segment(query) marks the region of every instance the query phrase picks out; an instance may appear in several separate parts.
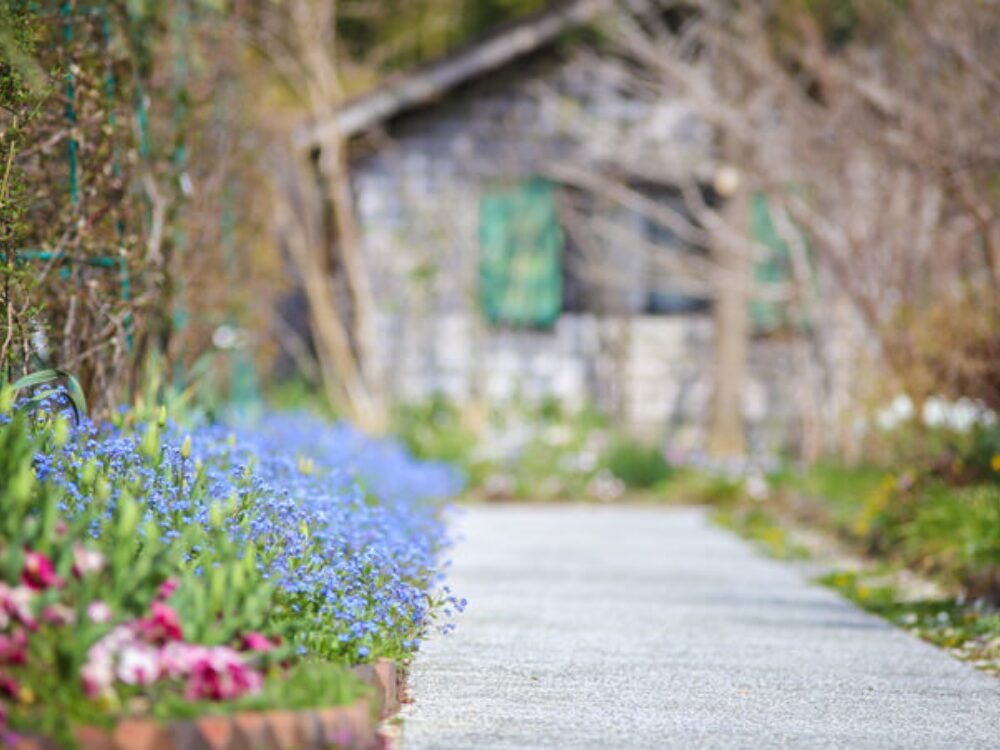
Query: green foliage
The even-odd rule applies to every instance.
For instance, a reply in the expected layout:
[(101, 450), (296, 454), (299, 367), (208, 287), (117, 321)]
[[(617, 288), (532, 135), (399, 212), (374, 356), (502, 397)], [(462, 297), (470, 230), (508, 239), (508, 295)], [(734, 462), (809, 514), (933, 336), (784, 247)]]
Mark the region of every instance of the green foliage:
[(394, 411), (393, 430), (416, 457), (428, 460), (437, 460), (449, 462), (469, 470), (474, 462), (472, 455), (476, 442), (476, 436), (463, 422), (460, 409), (443, 397), (438, 395), (421, 404), (399, 405)]
[[(933, 484), (912, 502), (903, 504), (908, 512), (896, 513), (896, 525), (889, 525), (885, 532), (890, 543), (898, 543), (900, 556), (910, 564), (963, 585), (975, 596), (989, 596), (1000, 600), (1000, 488), (994, 485), (972, 487), (957, 489)], [(886, 512), (891, 514), (894, 509), (889, 507)]]
[(658, 484), (655, 494), (656, 498), (677, 504), (702, 505), (724, 511), (735, 507), (747, 500), (744, 483), (741, 479), (685, 466), (672, 467), (668, 478)]
[(775, 25), (779, 33), (779, 40), (784, 35), (794, 37), (801, 34), (807, 23), (811, 23), (831, 49), (841, 49), (854, 41), (878, 38), (885, 34), (887, 28), (899, 15), (899, 10), (904, 10), (908, 0), (780, 0), (775, 5)]
[(673, 472), (660, 447), (625, 437), (617, 437), (610, 442), (602, 458), (602, 465), (630, 489), (643, 490), (651, 489), (671, 478)]
[(882, 483), (886, 475), (886, 471), (877, 467), (864, 466), (848, 467), (834, 463), (821, 463), (811, 467), (805, 472), (790, 472), (769, 477), (774, 487), (800, 493), (813, 498), (821, 498), (825, 506), (829, 507), (835, 516), (845, 523), (856, 517), (860, 509)]
[[(971, 476), (960, 468), (967, 465), (958, 455), (946, 461), (944, 467), (932, 465), (920, 471), (905, 471), (898, 474), (873, 467), (849, 468), (831, 464), (816, 466), (801, 474), (782, 476), (775, 486), (786, 496), (807, 498), (820, 513), (815, 514), (830, 530), (882, 559), (926, 573), (949, 585), (963, 587), (969, 594), (1000, 600), (1000, 487), (993, 478), (973, 484), (964, 484), (957, 480)], [(969, 445), (978, 445), (979, 438), (972, 438)], [(992, 448), (981, 452), (983, 461)]]
[(371, 688), (343, 665), (320, 661), (304, 661), (296, 664), (286, 670), (276, 668), (274, 676), (281, 678), (267, 680), (259, 693), (223, 703), (186, 701), (180, 696), (167, 694), (151, 706), (151, 714), (162, 720), (183, 720), (208, 715), (270, 710), (278, 706), (288, 710), (316, 709), (348, 704), (371, 693)]
[[(75, 376), (63, 370), (53, 368), (32, 373), (21, 378), (14, 382), (11, 387), (15, 393), (25, 389), (31, 389), (43, 384), (65, 382), (65, 390), (59, 392), (64, 393), (70, 403), (78, 422), (87, 415), (87, 405), (85, 397), (79, 382)], [(37, 402), (49, 398), (58, 393), (54, 390), (48, 390), (40, 394), (34, 395), (31, 400)]]
[(272, 384), (265, 393), (265, 399), (270, 406), (279, 411), (306, 411), (331, 420), (341, 417), (334, 410), (319, 388), (302, 378), (289, 378), (277, 383)]
[(951, 652), (954, 656), (973, 663), (979, 668), (1000, 674), (1000, 612), (981, 601), (958, 600), (944, 597), (926, 599), (910, 597), (892, 582), (891, 575), (885, 575), (883, 570), (877, 568), (871, 571), (834, 571), (822, 577), (819, 582), (833, 589), (866, 610), (882, 617), (926, 640)]
[(718, 510), (713, 516), (713, 520), (720, 525), (733, 531), (763, 547), (771, 555), (780, 559), (803, 559), (809, 556), (808, 550), (803, 546), (794, 542), (786, 531), (773, 515), (760, 508), (740, 508), (742, 509)]
[[(154, 519), (145, 520), (136, 495), (175, 479), (159, 448), (158, 420), (145, 424), (144, 463), (137, 474), (117, 472), (94, 457), (67, 451), (69, 427), (62, 416), (22, 409), (12, 413), (13, 391), (8, 386), (0, 400), (0, 580), (12, 588), (22, 584), (31, 554), (39, 553), (50, 560), (58, 583), (38, 592), (32, 605), (40, 626), (31, 634), (28, 665), (15, 671), (25, 697), (10, 715), (14, 726), (66, 738), (72, 721), (92, 722), (97, 717), (120, 711), (134, 698), (151, 698), (142, 688), (120, 690), (115, 702), (98, 705), (85, 694), (80, 675), (94, 645), (116, 625), (146, 616), (168, 579), (177, 587), (170, 597), (170, 607), (178, 614), (186, 642), (210, 645), (232, 645), (245, 633), (286, 634), (287, 623), (274, 622), (275, 587), (263, 578), (254, 546), (234, 541), (233, 526), (250, 522), (246, 505), (233, 500), (217, 504), (206, 525), (174, 518), (171, 527), (184, 529), (179, 536), (167, 540)], [(327, 685), (329, 701), (356, 689), (340, 668), (329, 665), (325, 668), (304, 668), (287, 695), (300, 703), (308, 690)], [(38, 480), (34, 467), (35, 455), (44, 456), (49, 472), (56, 468), (61, 483)], [(61, 611), (74, 624), (71, 637), (67, 637), (66, 627), (41, 616), (46, 610)], [(262, 662), (276, 664), (291, 655), (288, 646), (261, 655)], [(206, 476), (203, 466), (186, 489), (192, 496), (205, 490)], [(86, 572), (77, 567), (83, 549), (103, 562)], [(256, 701), (283, 704), (281, 691), (269, 687)], [(97, 603), (107, 608), (109, 619), (93, 620), (89, 608)], [(160, 690), (154, 704), (164, 697), (164, 712), (182, 701)], [(75, 486), (80, 492), (67, 494), (65, 486)], [(44, 702), (35, 703), (31, 696), (45, 696)], [(40, 374), (29, 385), (44, 382)]]
[(505, 22), (546, 7), (550, 0), (384, 0), (376, 6), (366, 0), (342, 0), (338, 23), (340, 32), (353, 60), (362, 62), (374, 60), (385, 72), (411, 67), (443, 54)]

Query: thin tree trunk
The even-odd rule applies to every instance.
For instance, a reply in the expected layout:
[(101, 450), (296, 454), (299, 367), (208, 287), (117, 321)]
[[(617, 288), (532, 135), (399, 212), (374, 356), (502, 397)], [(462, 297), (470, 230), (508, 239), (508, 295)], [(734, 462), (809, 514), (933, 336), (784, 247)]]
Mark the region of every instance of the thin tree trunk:
[(345, 142), (338, 136), (326, 144), (320, 162), (320, 167), (328, 184), (337, 227), (336, 248), (346, 279), (351, 301), (350, 333), (357, 357), (357, 371), (364, 383), (370, 412), (369, 430), (380, 432), (386, 428), (387, 416), (384, 393), (384, 378), (375, 339), (375, 304), (368, 274), (362, 255), (362, 237), (357, 215)]
[[(746, 448), (743, 402), (749, 344), (749, 298), (750, 262), (747, 254), (741, 250), (729, 247), (719, 240), (713, 249), (717, 264), (714, 312), (714, 387), (707, 448), (714, 455), (722, 457), (744, 455)], [(745, 193), (742, 191), (730, 200), (725, 210), (730, 226), (746, 227), (748, 204)]]
[(278, 196), (279, 223), (291, 259), (302, 281), (309, 306), (310, 317), (325, 391), (330, 402), (341, 407), (363, 430), (377, 431), (384, 427), (380, 410), (374, 405), (351, 345), (350, 336), (339, 305), (333, 280), (325, 262), (327, 252), (319, 205), (309, 200), (310, 191), (315, 191), (312, 170), (299, 166), (294, 168), (288, 179), (298, 184), (287, 184)]

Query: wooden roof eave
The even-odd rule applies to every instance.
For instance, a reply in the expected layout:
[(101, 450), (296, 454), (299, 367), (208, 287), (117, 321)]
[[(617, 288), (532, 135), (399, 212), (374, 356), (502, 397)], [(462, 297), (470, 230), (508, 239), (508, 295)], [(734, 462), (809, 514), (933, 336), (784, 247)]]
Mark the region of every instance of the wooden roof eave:
[(359, 134), (404, 112), (435, 101), (455, 87), (500, 68), (546, 45), (567, 31), (591, 21), (614, 4), (614, 0), (573, 0), (534, 15), (479, 43), (385, 83), (370, 92), (345, 103), (330, 120), (301, 128), (292, 136), (296, 146), (303, 149), (314, 148), (334, 137), (349, 137)]

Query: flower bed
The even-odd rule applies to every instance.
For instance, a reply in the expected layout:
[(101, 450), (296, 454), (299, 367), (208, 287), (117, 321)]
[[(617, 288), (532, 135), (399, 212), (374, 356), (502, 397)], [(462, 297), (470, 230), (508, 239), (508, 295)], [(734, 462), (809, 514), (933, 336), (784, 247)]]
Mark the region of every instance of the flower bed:
[(443, 465), (417, 462), (395, 443), (371, 440), (345, 425), (334, 426), (303, 415), (270, 415), (251, 428), (231, 429), (217, 425), (184, 431), (161, 414), (151, 419), (126, 411), (112, 425), (73, 424), (57, 410), (16, 411), (9, 391), (0, 396), (0, 684), (3, 727), (72, 741), (74, 725), (111, 728), (125, 716), (187, 721), (204, 714), (349, 705), (372, 692), (348, 667), (380, 657), (403, 660), (416, 649), (438, 611), (465, 605), (446, 592), (435, 594), (440, 577), (439, 555), (447, 543), (441, 500), (461, 489), (461, 479)]

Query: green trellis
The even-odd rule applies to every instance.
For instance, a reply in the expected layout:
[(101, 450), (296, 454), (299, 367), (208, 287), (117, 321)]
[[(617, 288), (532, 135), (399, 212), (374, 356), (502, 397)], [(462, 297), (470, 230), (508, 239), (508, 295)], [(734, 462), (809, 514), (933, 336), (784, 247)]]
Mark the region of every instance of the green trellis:
[[(155, 208), (148, 194), (130, 179), (132, 157), (150, 171), (171, 180), (165, 230), (171, 274), (166, 281), (173, 294), (164, 325), (175, 334), (187, 328), (191, 321), (185, 271), (191, 264), (187, 221), (188, 171), (193, 143), (191, 129), (197, 113), (188, 90), (195, 82), (198, 34), (227, 13), (227, 4), (216, 0), (178, 0), (162, 3), (145, 0), (52, 0), (24, 3), (21, 10), (34, 15), (45, 30), (46, 55), (66, 71), (53, 83), (63, 104), (47, 118), (46, 127), (63, 131), (55, 209), (67, 222), (52, 229), (61, 235), (57, 243), (39, 224), (38, 239), (25, 242), (11, 254), (18, 265), (45, 267), (54, 284), (82, 285), (99, 279), (103, 295), (123, 301), (128, 352), (136, 349), (132, 302), (140, 259), (131, 249), (141, 225), (150, 226)], [(237, 275), (238, 239), (234, 207), (238, 204), (239, 187), (227, 174), (217, 219), (226, 277), (235, 280)], [(228, 373), (226, 378), (237, 401), (253, 400), (258, 390), (247, 351), (233, 350), (217, 355)], [(215, 98), (217, 132), (223, 133), (227, 123), (226, 80)], [(184, 359), (189, 337), (178, 337), (178, 370), (172, 374), (174, 387), (185, 387)], [(102, 193), (95, 204), (91, 194), (99, 183), (98, 171), (111, 178), (112, 192)], [(237, 326), (239, 309), (231, 304), (220, 322)], [(167, 57), (151, 41), (163, 38), (162, 30), (169, 29)], [(96, 123), (90, 112), (103, 100), (106, 114)], [(158, 80), (159, 70), (170, 83), (154, 92), (151, 81)], [(117, 190), (125, 191), (128, 208), (118, 208)], [(161, 108), (170, 112), (158, 120), (154, 118)], [(155, 127), (160, 121), (169, 135)], [(150, 93), (162, 99), (151, 102)]]
[[(68, 172), (68, 194), (74, 213), (80, 212), (79, 153), (79, 142), (75, 132), (78, 121), (76, 109), (76, 82), (72, 52), (75, 32), (74, 19), (79, 16), (100, 16), (102, 39), (106, 49), (110, 49), (111, 31), (107, 10), (104, 5), (77, 7), (74, 2), (66, 0), (60, 4), (59, 11), (63, 26), (62, 36), (67, 52), (65, 83), (66, 108), (65, 116), (70, 132), (67, 148)], [(37, 249), (23, 249), (15, 253), (15, 258), (18, 263), (37, 262), (52, 262), (81, 263), (90, 267), (117, 270), (120, 277), (120, 298), (126, 302), (130, 299), (131, 283), (128, 261), (122, 252), (115, 256), (98, 256), (79, 260), (66, 252)], [(113, 130), (117, 122), (114, 106), (116, 86), (113, 69), (109, 62), (105, 72), (105, 92), (109, 105), (109, 124)], [(133, 346), (131, 330), (132, 322), (130, 314), (125, 320), (129, 349)], [(116, 155), (113, 169), (117, 175), (121, 174), (120, 150), (116, 144)], [(116, 231), (120, 241), (125, 231), (120, 218), (116, 224)], [(69, 280), (72, 275), (71, 269), (65, 267), (60, 270), (60, 277)], [(29, 6), (33, 12), (41, 12), (40, 4), (34, 3)]]
[[(78, 124), (76, 75), (74, 71), (73, 46), (76, 39), (76, 26), (82, 18), (98, 18), (102, 43), (106, 52), (110, 52), (112, 41), (112, 21), (107, 6), (103, 3), (84, 6), (68, 0), (59, 3), (58, 13), (62, 26), (61, 38), (66, 50), (66, 69), (64, 89), (66, 99), (65, 116), (70, 133), (66, 153), (68, 166), (67, 191), (70, 205), (76, 218), (81, 218), (80, 145), (76, 130)], [(180, 181), (187, 162), (186, 125), (188, 110), (186, 91), (190, 50), (191, 0), (180, 0), (174, 7), (175, 53), (174, 68), (175, 76), (174, 103), (176, 137), (172, 157), (175, 178)], [(58, 271), (61, 278), (68, 280), (73, 277), (72, 266), (78, 265), (118, 272), (119, 278), (119, 296), (124, 303), (131, 299), (131, 270), (123, 245), (126, 228), (120, 216), (114, 225), (119, 247), (117, 254), (80, 258), (71, 253), (33, 248), (21, 249), (14, 254), (18, 263), (44, 262), (66, 264)], [(137, 129), (139, 158), (145, 160), (151, 158), (152, 152), (147, 96), (139, 74), (134, 83), (134, 107)], [(113, 134), (117, 125), (116, 103), (118, 96), (118, 86), (110, 55), (106, 55), (104, 93), (108, 107), (108, 124)], [(127, 6), (127, 20), (130, 32), (139, 41), (138, 48), (141, 58), (138, 67), (144, 70), (148, 53), (142, 46), (143, 20), (137, 15), (135, 3), (129, 2)], [(176, 331), (186, 326), (188, 316), (185, 306), (183, 289), (180, 289), (172, 320)], [(121, 144), (116, 142), (114, 148), (112, 171), (119, 178), (123, 173)], [(186, 241), (182, 228), (175, 222), (173, 228), (173, 242), (182, 252)], [(133, 348), (133, 316), (128, 312), (125, 321), (129, 350)], [(29, 3), (29, 9), (36, 13), (43, 13), (42, 3)]]

